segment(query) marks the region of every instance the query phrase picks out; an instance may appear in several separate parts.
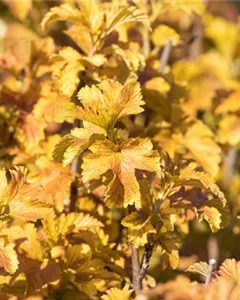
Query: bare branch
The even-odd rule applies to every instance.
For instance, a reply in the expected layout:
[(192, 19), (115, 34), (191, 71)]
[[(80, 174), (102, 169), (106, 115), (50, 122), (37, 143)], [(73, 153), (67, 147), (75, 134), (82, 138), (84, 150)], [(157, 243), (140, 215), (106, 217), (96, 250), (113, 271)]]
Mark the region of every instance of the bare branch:
[(145, 250), (143, 255), (140, 271), (140, 285), (142, 285), (142, 281), (144, 277), (149, 266), (149, 265), (153, 250), (153, 245), (152, 245), (149, 243), (148, 242), (145, 246)]
[(216, 260), (214, 259), (210, 259), (209, 261), (209, 265), (208, 272), (205, 282), (205, 284), (209, 284), (211, 281), (213, 272), (216, 266)]
[(211, 258), (216, 260), (217, 262), (219, 259), (219, 247), (218, 242), (216, 236), (212, 235), (211, 235), (208, 240), (207, 243), (208, 258)]
[[(77, 201), (78, 197), (78, 181), (79, 163), (79, 157), (77, 157), (73, 162), (71, 168), (71, 170), (73, 174), (75, 177), (73, 181), (72, 182), (70, 190), (70, 200), (69, 209), (71, 212), (75, 211), (75, 205)], [(73, 123), (73, 128), (76, 128), (80, 126), (80, 122), (79, 120), (75, 120), (74, 125)]]
[(135, 248), (132, 243), (129, 243), (132, 252), (131, 256), (132, 262), (132, 281), (134, 290), (137, 296), (141, 290), (140, 277), (140, 271), (139, 254), (138, 249)]
[(227, 154), (224, 159), (224, 168), (223, 179), (223, 183), (225, 186), (226, 188), (231, 182), (232, 178), (234, 174), (236, 161), (237, 159), (237, 148), (233, 147), (234, 148), (230, 148)]
[(203, 41), (203, 26), (202, 19), (198, 16), (196, 16), (195, 19), (194, 23), (193, 32), (192, 33), (195, 38), (193, 42), (190, 47), (189, 52), (189, 58), (190, 60), (194, 60), (202, 53)]
[(158, 68), (159, 73), (163, 73), (165, 67), (168, 63), (172, 47), (172, 40), (170, 37), (169, 39), (163, 50), (162, 55), (161, 53), (160, 63), (159, 70)]

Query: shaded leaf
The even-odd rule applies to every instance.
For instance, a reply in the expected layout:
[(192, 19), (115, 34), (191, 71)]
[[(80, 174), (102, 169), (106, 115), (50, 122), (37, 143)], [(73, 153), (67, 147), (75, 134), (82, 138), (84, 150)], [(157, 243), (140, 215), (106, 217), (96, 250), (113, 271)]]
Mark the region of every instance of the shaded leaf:
[(189, 268), (185, 271), (188, 272), (196, 274), (199, 274), (205, 277), (206, 278), (208, 274), (208, 263), (204, 262), (199, 262), (195, 263), (188, 267)]

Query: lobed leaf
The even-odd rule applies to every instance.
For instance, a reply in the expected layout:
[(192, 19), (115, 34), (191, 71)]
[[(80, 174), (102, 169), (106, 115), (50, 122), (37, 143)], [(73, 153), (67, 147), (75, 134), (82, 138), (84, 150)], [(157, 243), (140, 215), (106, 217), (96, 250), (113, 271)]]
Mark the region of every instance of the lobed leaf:
[(101, 298), (101, 299), (106, 300), (128, 300), (132, 299), (130, 297), (133, 291), (129, 289), (129, 287), (127, 284), (122, 290), (118, 288), (112, 288), (106, 291), (106, 295), (103, 295)]
[(16, 251), (14, 250), (14, 246), (13, 244), (9, 244), (5, 245), (3, 240), (1, 238), (0, 240), (0, 266), (2, 269), (3, 267), (5, 271), (11, 274), (14, 274), (18, 268), (19, 262), (18, 260)]
[[(110, 207), (119, 207), (123, 206), (126, 207), (130, 204), (135, 204), (136, 208), (141, 208), (141, 197), (139, 185), (135, 173), (136, 169), (152, 172), (160, 172), (159, 161), (159, 156), (157, 151), (152, 150), (153, 147), (151, 141), (147, 139), (135, 138), (137, 139), (129, 139), (123, 142), (119, 145), (115, 145), (110, 140), (96, 141), (89, 149), (93, 152), (84, 158), (82, 166), (83, 172), (82, 172), (84, 183), (94, 179), (98, 179), (108, 171), (111, 170), (114, 176), (108, 185), (107, 194), (107, 205)], [(115, 195), (111, 194), (119, 187), (124, 189), (123, 198), (116, 201)], [(95, 168), (92, 167), (94, 164)]]
[(206, 278), (208, 274), (208, 268), (209, 270), (208, 263), (204, 262), (198, 262), (196, 263), (195, 263), (188, 267), (189, 268), (185, 271), (188, 272), (196, 274), (199, 274), (205, 277)]
[(78, 97), (81, 101), (82, 107), (77, 109), (76, 113), (76, 117), (96, 125), (107, 130), (109, 130), (113, 128), (118, 119), (125, 116), (133, 114), (137, 114), (143, 111), (142, 105), (144, 104), (142, 97), (139, 83), (137, 82), (137, 78), (135, 74), (131, 74), (123, 86), (119, 82), (111, 80), (103, 80), (100, 84), (91, 86), (92, 87), (87, 86), (81, 89), (78, 94)]

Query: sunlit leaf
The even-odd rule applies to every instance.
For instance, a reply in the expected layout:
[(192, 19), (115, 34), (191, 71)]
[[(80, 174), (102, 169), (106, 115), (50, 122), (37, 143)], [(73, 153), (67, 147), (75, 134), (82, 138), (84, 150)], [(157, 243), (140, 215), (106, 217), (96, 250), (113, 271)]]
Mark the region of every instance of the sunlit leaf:
[(0, 243), (0, 267), (11, 274), (15, 273), (18, 268), (18, 264), (19, 264), (16, 251), (14, 249), (14, 245), (12, 244), (7, 244), (5, 245), (3, 240), (1, 238)]
[[(136, 169), (152, 172), (160, 172), (158, 161), (159, 161), (158, 153), (152, 149), (152, 145), (149, 139), (129, 139), (119, 145), (114, 144), (108, 140), (95, 142), (90, 148), (92, 153), (85, 157), (82, 167), (83, 171), (83, 180), (86, 182), (98, 178), (103, 175), (109, 170), (111, 170), (114, 176), (112, 180), (109, 184), (112, 187), (108, 189), (106, 204), (111, 207), (116, 205), (120, 207), (124, 205), (125, 207), (130, 204), (135, 204), (137, 208), (141, 207), (140, 197), (141, 198), (139, 187), (135, 173)], [(113, 187), (119, 186), (121, 189), (121, 184), (124, 189), (124, 199), (118, 199), (118, 203), (114, 203), (111, 193), (114, 191)], [(92, 168), (93, 164), (97, 168)]]

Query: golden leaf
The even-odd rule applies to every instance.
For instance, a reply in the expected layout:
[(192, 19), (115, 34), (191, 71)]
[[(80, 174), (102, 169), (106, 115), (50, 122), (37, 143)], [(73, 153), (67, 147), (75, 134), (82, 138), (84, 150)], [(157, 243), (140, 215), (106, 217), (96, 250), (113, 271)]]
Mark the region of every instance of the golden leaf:
[(214, 232), (218, 231), (221, 227), (221, 221), (222, 223), (221, 217), (221, 213), (214, 207), (204, 206), (203, 211), (201, 214), (201, 216), (200, 220), (203, 219), (204, 219), (208, 222), (210, 227), (212, 231), (213, 232)]
[(70, 119), (71, 112), (74, 108), (74, 104), (72, 103), (70, 98), (64, 95), (63, 95), (56, 90), (53, 89), (50, 85), (46, 84), (45, 84), (42, 89), (40, 97), (37, 103), (35, 104), (33, 112), (36, 119), (40, 119), (41, 121), (42, 117), (46, 122), (54, 122), (61, 123), (65, 121), (69, 121)]
[(149, 221), (150, 217), (146, 215), (145, 214), (138, 211), (135, 211), (125, 217), (124, 218), (121, 223), (122, 223), (123, 226), (136, 230), (139, 230), (146, 225)]
[(190, 265), (186, 271), (187, 272), (193, 273), (195, 274), (199, 274), (205, 277), (207, 277), (208, 273), (208, 263), (204, 262), (196, 262), (198, 263), (193, 263), (195, 264)]
[(32, 259), (34, 259), (41, 260), (43, 256), (43, 249), (38, 239), (38, 237), (37, 228), (31, 223), (27, 223), (23, 225), (24, 235), (26, 238), (26, 240), (21, 243), (20, 248), (26, 255), (28, 257)]
[(130, 297), (132, 293), (132, 290), (130, 290), (128, 285), (126, 285), (122, 290), (118, 288), (112, 288), (106, 291), (106, 295), (103, 295), (101, 298), (101, 299), (106, 300), (130, 300)]
[(210, 192), (218, 198), (221, 202), (224, 207), (226, 203), (226, 199), (223, 193), (224, 192), (221, 192), (219, 188), (214, 182), (213, 178), (209, 175), (207, 173), (201, 172), (195, 170), (196, 166), (194, 163), (190, 163), (188, 166), (183, 169), (182, 170), (177, 180), (178, 184), (194, 186), (203, 188)]
[(78, 213), (72, 213), (66, 214), (62, 213), (59, 217), (54, 219), (53, 217), (44, 220), (44, 227), (46, 232), (48, 236), (51, 240), (56, 241), (62, 236), (64, 236), (69, 233), (74, 233), (81, 231), (85, 231), (89, 230), (94, 232), (94, 230), (100, 227), (103, 227), (103, 225), (100, 221), (93, 217), (88, 214)]
[(195, 13), (201, 16), (204, 12), (205, 10), (205, 6), (203, 2), (196, 1), (198, 2), (192, 1), (190, 2), (186, 0), (175, 0), (173, 1), (165, 0), (163, 1), (165, 8), (165, 9), (169, 9), (174, 10), (172, 9), (177, 9), (181, 10), (190, 15), (194, 13)]
[(42, 21), (41, 25), (43, 30), (45, 30), (48, 25), (54, 22), (61, 21), (65, 21), (80, 22), (80, 24), (83, 20), (83, 14), (77, 9), (67, 4), (62, 4), (62, 5), (54, 7), (52, 7), (50, 11), (46, 14)]
[(65, 135), (56, 145), (53, 152), (53, 159), (57, 162), (62, 162), (64, 166), (69, 164), (74, 161), (74, 159), (78, 157), (84, 150), (88, 148), (91, 143), (97, 138), (101, 139), (101, 134), (103, 138), (105, 134), (104, 130), (99, 127), (87, 122), (84, 122), (84, 128), (76, 128), (72, 130), (70, 134)]
[(219, 170), (219, 164), (221, 160), (221, 155), (220, 157), (221, 150), (215, 141), (213, 132), (205, 125), (201, 121), (196, 121), (189, 126), (186, 132), (183, 136), (179, 136), (175, 135), (175, 139), (182, 144), (189, 150), (191, 155), (205, 170), (207, 172), (214, 177), (216, 176)]
[(171, 39), (172, 43), (174, 46), (177, 45), (178, 42), (180, 38), (178, 33), (172, 28), (168, 26), (164, 25), (158, 25), (154, 30), (151, 37), (153, 42), (156, 46), (161, 47), (167, 44), (168, 40)]
[[(27, 183), (26, 178), (26, 169), (20, 167), (13, 170), (9, 170), (11, 177), (9, 184), (8, 185), (6, 179), (2, 181), (3, 185), (1, 189), (0, 199), (1, 205), (5, 205), (5, 209), (3, 213), (10, 216), (14, 218), (19, 218), (24, 220), (35, 221), (38, 219), (43, 218), (47, 216), (52, 213), (51, 202), (52, 204), (52, 199), (50, 195), (44, 191), (42, 187), (37, 184), (31, 184)], [(6, 178), (6, 171), (2, 169), (1, 176)], [(9, 213), (7, 210), (6, 204), (9, 208)]]
[(53, 76), (57, 79), (57, 83), (62, 94), (66, 96), (71, 97), (75, 91), (80, 81), (79, 73), (85, 69), (85, 68), (81, 61), (82, 57), (80, 53), (79, 53), (74, 49), (70, 47), (63, 47), (58, 54), (54, 54), (51, 58), (51, 67), (53, 71)]
[(158, 232), (156, 235), (156, 239), (159, 245), (161, 246), (162, 250), (162, 254), (164, 254), (165, 258), (165, 262), (166, 266), (170, 266), (173, 270), (177, 268), (179, 264), (179, 260), (178, 245), (180, 242), (180, 238), (179, 234), (173, 231), (174, 232), (168, 232), (164, 233)]
[(28, 113), (22, 112), (20, 115), (19, 122), (15, 132), (15, 136), (18, 141), (27, 149), (25, 150), (30, 150), (37, 146), (40, 141), (44, 139), (44, 133), (45, 123), (46, 122), (37, 120), (32, 113)]
[(67, 167), (65, 168), (59, 164), (51, 163), (46, 168), (42, 168), (42, 172), (33, 179), (41, 185), (48, 195), (50, 195), (52, 198), (53, 203), (56, 209), (61, 212), (63, 210), (64, 206), (64, 200), (68, 198), (69, 197), (70, 187), (73, 177), (71, 172), (69, 168)]
[(83, 106), (76, 111), (76, 117), (94, 124), (107, 130), (113, 128), (118, 119), (125, 116), (133, 114), (138, 114), (144, 110), (140, 107), (145, 103), (142, 101), (142, 97), (139, 83), (137, 81), (136, 75), (131, 74), (123, 86), (119, 82), (111, 80), (105, 80), (96, 86), (95, 85), (91, 86), (92, 87), (87, 86), (81, 89), (78, 94), (78, 98), (80, 99)]
[(221, 114), (231, 112), (235, 112), (240, 111), (240, 105), (239, 101), (240, 95), (240, 90), (237, 90), (232, 93), (225, 99), (224, 100), (220, 105), (218, 105), (215, 111), (216, 114)]
[(118, 27), (124, 24), (131, 22), (140, 22), (150, 29), (150, 25), (148, 17), (138, 8), (133, 6), (127, 7), (123, 7), (119, 6), (121, 7), (113, 7), (109, 13), (107, 15), (107, 34), (109, 34), (113, 31)]
[(19, 264), (16, 251), (14, 250), (14, 246), (13, 244), (9, 244), (5, 245), (3, 239), (0, 239), (0, 266), (2, 269), (3, 267), (5, 271), (11, 274), (15, 273), (18, 268), (18, 264)]
[[(136, 169), (152, 172), (160, 172), (159, 161), (159, 156), (157, 152), (152, 150), (152, 144), (150, 140), (137, 138), (138, 139), (130, 139), (123, 142), (119, 145), (114, 144), (108, 140), (102, 141), (96, 141), (89, 149), (93, 152), (83, 159), (82, 170), (83, 168), (83, 180), (86, 182), (96, 179), (103, 175), (109, 170), (111, 170), (114, 176), (109, 185), (112, 187), (108, 189), (106, 204), (110, 207), (121, 207), (123, 203), (124, 207), (126, 207), (130, 204), (135, 204), (136, 208), (141, 208), (141, 196), (138, 182), (135, 173)], [(119, 199), (117, 204), (114, 202), (111, 193), (115, 190), (118, 185), (121, 189), (121, 184), (124, 189), (124, 199)], [(94, 164), (95, 168), (92, 167)]]
[(25, 0), (24, 2), (17, 0), (13, 1), (9, 0), (3, 0), (9, 7), (11, 11), (15, 16), (21, 20), (23, 20), (27, 16), (29, 12), (32, 7), (32, 0)]
[[(206, 37), (207, 37), (213, 40), (213, 41), (216, 45), (219, 51), (228, 58), (232, 59), (236, 53), (238, 45), (237, 40), (238, 42), (238, 37), (239, 31), (238, 27), (234, 23), (226, 21), (225, 19), (218, 17), (214, 16), (214, 17), (209, 14), (205, 16), (204, 21), (205, 25), (205, 29), (204, 27)], [(224, 40), (227, 39), (228, 41), (227, 46)]]
[(237, 280), (238, 281), (240, 277), (240, 263), (238, 262), (234, 259), (226, 259), (222, 264), (218, 272), (220, 276), (226, 278), (226, 279), (235, 280), (233, 281)]
[(137, 248), (144, 245), (148, 242), (147, 237), (148, 233), (155, 233), (156, 231), (153, 227), (151, 223), (151, 216), (146, 215), (145, 213), (141, 211), (136, 211), (138, 212), (133, 212), (125, 217), (122, 221), (122, 225), (128, 228), (128, 238), (131, 243)]
[(240, 120), (238, 116), (238, 115), (229, 114), (229, 115), (224, 116), (219, 122), (218, 127), (219, 125), (218, 134), (219, 142), (223, 144), (227, 143), (231, 145), (232, 146), (237, 146), (240, 141)]

